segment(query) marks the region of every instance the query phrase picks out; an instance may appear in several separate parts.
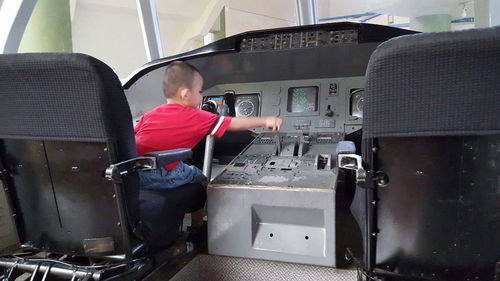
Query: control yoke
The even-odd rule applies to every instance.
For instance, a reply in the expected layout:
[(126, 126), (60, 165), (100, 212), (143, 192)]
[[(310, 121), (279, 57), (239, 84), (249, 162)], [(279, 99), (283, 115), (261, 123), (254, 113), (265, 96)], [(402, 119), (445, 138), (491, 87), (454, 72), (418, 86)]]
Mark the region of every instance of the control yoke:
[[(204, 156), (203, 165), (203, 174), (207, 177), (209, 181), (211, 180), (211, 176), (212, 164), (214, 145), (214, 136), (210, 134), (206, 136), (206, 140)], [(202, 104), (201, 109), (212, 113), (217, 114), (217, 110), (218, 106), (216, 102), (212, 100), (207, 100)]]

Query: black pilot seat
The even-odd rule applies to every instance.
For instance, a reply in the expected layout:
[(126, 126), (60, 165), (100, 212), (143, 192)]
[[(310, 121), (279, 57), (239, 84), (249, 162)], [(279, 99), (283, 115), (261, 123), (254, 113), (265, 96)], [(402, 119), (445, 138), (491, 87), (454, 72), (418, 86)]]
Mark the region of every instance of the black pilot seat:
[(151, 169), (191, 157), (191, 151), (187, 149), (153, 153), (137, 158), (131, 114), (121, 84), (116, 75), (108, 66), (96, 59), (82, 54), (13, 54), (0, 56), (0, 179), (12, 210), (21, 248), (0, 257), (0, 280), (13, 280), (24, 273), (31, 272), (32, 280), (70, 279), (75, 280), (138, 280), (162, 261), (158, 257), (169, 258), (168, 248), (179, 236), (179, 227), (185, 214), (203, 208), (207, 195), (202, 185), (194, 184), (166, 190), (140, 190), (137, 171)]

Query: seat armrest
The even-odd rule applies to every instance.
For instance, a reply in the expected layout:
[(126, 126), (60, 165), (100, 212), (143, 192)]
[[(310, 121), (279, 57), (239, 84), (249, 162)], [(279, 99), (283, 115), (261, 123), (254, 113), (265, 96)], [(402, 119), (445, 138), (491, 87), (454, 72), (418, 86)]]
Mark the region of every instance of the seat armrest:
[(179, 161), (186, 160), (192, 157), (192, 153), (191, 149), (182, 148), (173, 150), (161, 151), (148, 153), (140, 157), (138, 157), (114, 164), (111, 165), (106, 169), (105, 174), (106, 179), (115, 182), (122, 182), (122, 176), (132, 171), (142, 171), (153, 170), (160, 167)]
[(169, 150), (165, 151), (151, 152), (144, 155), (146, 157), (153, 157), (156, 159), (156, 163), (157, 167), (162, 167), (169, 164), (180, 161), (188, 160), (192, 157), (192, 153), (191, 149), (184, 148), (180, 148), (180, 149)]

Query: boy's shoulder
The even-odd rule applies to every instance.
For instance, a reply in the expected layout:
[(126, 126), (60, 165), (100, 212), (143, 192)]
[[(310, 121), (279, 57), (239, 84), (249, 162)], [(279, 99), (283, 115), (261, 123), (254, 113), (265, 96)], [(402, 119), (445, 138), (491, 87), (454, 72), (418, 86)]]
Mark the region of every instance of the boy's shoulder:
[(174, 114), (182, 114), (186, 116), (187, 117), (192, 118), (193, 116), (208, 117), (212, 116), (213, 114), (209, 112), (201, 110), (202, 109), (196, 108), (186, 107), (182, 105), (178, 104), (163, 104), (153, 109), (145, 114), (149, 115), (153, 115), (165, 113)]

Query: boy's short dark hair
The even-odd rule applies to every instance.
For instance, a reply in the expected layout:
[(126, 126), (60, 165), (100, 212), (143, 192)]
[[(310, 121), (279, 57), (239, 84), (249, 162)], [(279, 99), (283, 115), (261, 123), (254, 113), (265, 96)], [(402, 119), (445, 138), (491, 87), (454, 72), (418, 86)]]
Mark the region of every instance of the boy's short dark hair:
[(163, 93), (166, 98), (170, 98), (174, 97), (177, 91), (181, 87), (185, 87), (192, 88), (195, 74), (200, 72), (193, 66), (187, 63), (180, 61), (174, 61), (169, 64), (166, 69), (163, 81)]

